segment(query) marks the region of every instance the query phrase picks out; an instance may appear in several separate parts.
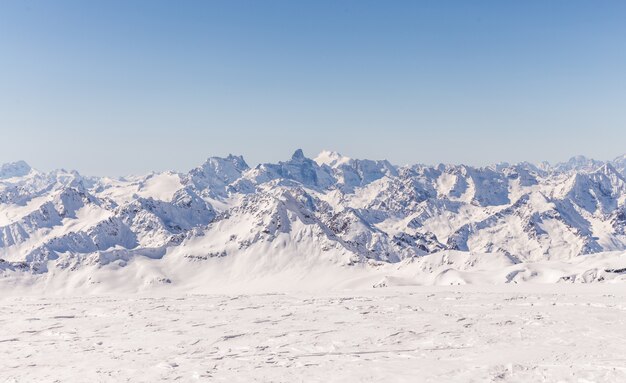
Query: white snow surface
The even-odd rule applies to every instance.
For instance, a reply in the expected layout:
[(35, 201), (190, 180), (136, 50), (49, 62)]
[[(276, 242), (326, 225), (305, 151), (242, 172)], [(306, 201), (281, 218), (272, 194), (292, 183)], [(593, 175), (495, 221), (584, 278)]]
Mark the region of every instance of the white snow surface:
[(0, 382), (14, 382), (398, 382), (622, 382), (626, 380), (626, 314), (626, 290), (615, 284), (577, 285), (528, 285), (403, 287), (357, 291), (265, 294), (174, 294), (10, 297), (0, 300)]
[(397, 167), (384, 160), (357, 160), (327, 150), (312, 160), (298, 149), (290, 160), (250, 168), (241, 156), (213, 157), (187, 173), (167, 172), (117, 178), (83, 176), (74, 171), (39, 172), (22, 161), (0, 166), (0, 382), (155, 382), (159, 381), (254, 382), (361, 382), (366, 381), (423, 382), (626, 382), (625, 282), (626, 278), (626, 156), (606, 162), (577, 157), (561, 165), (501, 164), (480, 168), (461, 165), (420, 165)]

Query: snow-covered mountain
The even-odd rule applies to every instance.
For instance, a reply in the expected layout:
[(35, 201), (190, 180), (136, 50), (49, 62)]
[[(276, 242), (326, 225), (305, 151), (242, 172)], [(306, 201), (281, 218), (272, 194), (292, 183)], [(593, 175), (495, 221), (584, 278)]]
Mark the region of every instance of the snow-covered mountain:
[(71, 271), (90, 266), (114, 265), (119, 269), (138, 258), (157, 259), (175, 267), (191, 264), (200, 270), (209, 259), (230, 259), (254, 265), (272, 261), (274, 266), (298, 260), (336, 264), (341, 266), (402, 264), (427, 255), (457, 251), (505, 259), (508, 264), (569, 260), (595, 253), (626, 250), (626, 156), (605, 162), (579, 156), (559, 165), (501, 164), (481, 168), (462, 165), (418, 165), (398, 167), (385, 160), (358, 160), (325, 150), (312, 160), (298, 149), (289, 160), (250, 168), (242, 156), (213, 157), (187, 173), (166, 172), (125, 178), (85, 177), (74, 171), (39, 172), (21, 161), (0, 166), (0, 269), (5, 276), (20, 273), (35, 275), (55, 270)]

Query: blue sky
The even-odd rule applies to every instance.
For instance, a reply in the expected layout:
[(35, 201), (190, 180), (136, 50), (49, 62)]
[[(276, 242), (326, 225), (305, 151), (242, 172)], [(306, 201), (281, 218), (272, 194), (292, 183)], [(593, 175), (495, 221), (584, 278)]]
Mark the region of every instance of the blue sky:
[(626, 152), (626, 4), (622, 1), (100, 1), (15, 1), (0, 1), (0, 162), (23, 159), (39, 169), (73, 168), (90, 175), (116, 175), (168, 169), (187, 170), (211, 155), (243, 154), (251, 165), (288, 158), (300, 146), (309, 157), (326, 148), (357, 158), (386, 158), (397, 164), (450, 162), (480, 165), (501, 161), (560, 161), (578, 153), (605, 160)]

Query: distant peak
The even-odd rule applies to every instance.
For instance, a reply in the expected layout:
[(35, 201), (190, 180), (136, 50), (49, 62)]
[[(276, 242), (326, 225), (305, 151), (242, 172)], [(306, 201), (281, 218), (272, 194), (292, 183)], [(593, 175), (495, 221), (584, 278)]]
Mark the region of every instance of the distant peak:
[(576, 156), (572, 156), (569, 160), (569, 162), (584, 162), (590, 160), (589, 158), (583, 155), (574, 155)]
[(605, 163), (594, 172), (597, 173), (601, 173), (607, 175), (616, 175), (620, 176), (619, 172), (617, 171), (613, 165), (607, 162), (608, 163)]
[(599, 161), (582, 155), (578, 155), (570, 158), (567, 162), (557, 163), (553, 168), (554, 170), (559, 171), (579, 171), (590, 172), (596, 170), (603, 165), (604, 161)]
[(215, 157), (217, 156), (210, 157), (199, 167), (202, 169), (212, 169), (212, 171), (217, 171), (225, 166), (232, 166), (236, 169), (243, 171), (250, 168), (241, 155), (237, 156), (237, 155), (230, 154), (226, 157)]
[(303, 153), (302, 149), (297, 149), (293, 154), (292, 156), (292, 160), (300, 160), (305, 159), (304, 153)]
[(24, 161), (21, 160), (19, 161), (7, 163), (0, 165), (0, 178), (6, 178), (19, 177), (27, 175), (32, 170), (30, 166)]
[(30, 167), (26, 162), (22, 160), (18, 160), (18, 161), (6, 163), (0, 165), (0, 168), (11, 167), (17, 167), (26, 168), (30, 169)]
[(314, 160), (318, 165), (327, 165), (332, 167), (340, 165), (346, 163), (350, 161), (349, 157), (344, 156), (337, 152), (327, 150), (323, 150)]
[(237, 155), (229, 154), (226, 159), (231, 162), (235, 164), (239, 167), (243, 169), (248, 169), (249, 167), (244, 158), (242, 155)]
[(612, 161), (615, 162), (621, 162), (626, 161), (626, 154), (624, 154), (622, 155), (617, 157)]

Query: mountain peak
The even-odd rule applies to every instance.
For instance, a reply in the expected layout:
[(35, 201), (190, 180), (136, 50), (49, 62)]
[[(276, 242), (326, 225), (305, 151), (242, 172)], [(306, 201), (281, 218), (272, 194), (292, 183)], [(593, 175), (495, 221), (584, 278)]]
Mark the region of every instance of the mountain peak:
[(607, 162), (593, 172), (594, 173), (598, 174), (602, 174), (609, 177), (614, 177), (623, 178), (620, 172), (611, 164)]
[(314, 160), (318, 165), (327, 165), (331, 167), (337, 166), (341, 165), (350, 161), (351, 159), (337, 152), (326, 150), (322, 150)]
[(582, 155), (578, 155), (572, 157), (566, 162), (559, 163), (555, 165), (554, 169), (558, 171), (581, 171), (590, 172), (596, 170), (605, 163)]
[(204, 163), (201, 167), (206, 168), (215, 168), (227, 166), (233, 166), (238, 169), (242, 171), (250, 168), (241, 155), (237, 156), (237, 155), (230, 154), (226, 157), (209, 157)]
[(226, 158), (218, 157), (210, 157), (200, 166), (191, 170), (186, 177), (187, 181), (192, 183), (199, 189), (205, 189), (212, 193), (220, 195), (225, 195), (227, 185), (231, 184), (241, 177), (243, 172), (247, 171), (249, 167), (242, 156), (237, 156), (230, 154)]
[(619, 156), (614, 159), (613, 162), (617, 162), (626, 161), (626, 154), (623, 154)]
[(8, 178), (25, 176), (32, 170), (30, 166), (24, 161), (21, 160), (19, 161), (7, 163), (0, 165), (0, 179)]
[(291, 159), (294, 160), (300, 160), (305, 159), (304, 153), (303, 153), (302, 149), (297, 149), (293, 154)]

